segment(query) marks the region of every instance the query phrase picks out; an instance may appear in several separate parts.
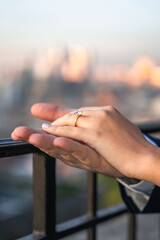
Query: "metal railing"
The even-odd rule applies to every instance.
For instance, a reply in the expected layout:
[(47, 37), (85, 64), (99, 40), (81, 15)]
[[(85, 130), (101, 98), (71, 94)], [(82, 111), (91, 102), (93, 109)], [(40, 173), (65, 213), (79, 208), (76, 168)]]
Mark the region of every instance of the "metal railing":
[[(87, 230), (88, 234), (87, 240), (96, 240), (96, 228), (97, 224), (110, 220), (127, 212), (127, 208), (123, 203), (101, 210), (97, 209), (97, 173), (87, 172), (88, 176), (87, 193), (88, 196), (87, 211), (86, 215), (75, 218), (59, 224), (56, 224), (56, 170), (55, 166), (57, 161), (46, 154), (45, 154), (35, 147), (29, 144), (22, 142), (18, 141), (14, 141), (10, 139), (0, 139), (0, 158), (15, 156), (31, 153), (33, 153), (33, 234), (21, 238), (21, 240), (56, 240), (61, 238), (78, 232), (82, 230)], [(128, 235), (128, 240), (136, 240), (136, 217), (134, 214), (128, 213), (129, 222)], [(148, 124), (143, 124), (139, 125), (140, 129), (145, 133), (153, 133), (160, 131), (160, 123), (152, 123)]]

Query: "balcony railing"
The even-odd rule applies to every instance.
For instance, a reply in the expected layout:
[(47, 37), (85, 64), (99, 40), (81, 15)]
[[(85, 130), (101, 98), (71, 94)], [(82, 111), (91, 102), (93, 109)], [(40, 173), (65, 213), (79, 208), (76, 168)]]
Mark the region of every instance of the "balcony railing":
[[(119, 204), (112, 207), (101, 210), (97, 209), (97, 173), (88, 172), (87, 197), (88, 200), (87, 205), (87, 210), (86, 215), (78, 217), (68, 221), (56, 225), (56, 170), (55, 166), (57, 161), (46, 154), (45, 154), (38, 149), (31, 145), (23, 142), (18, 141), (14, 141), (10, 139), (2, 139), (0, 142), (0, 158), (23, 155), (24, 154), (33, 153), (33, 233), (20, 239), (22, 240), (56, 240), (70, 235), (78, 232), (82, 230), (87, 230), (88, 234), (87, 240), (96, 240), (96, 228), (97, 224), (108, 221), (117, 217), (123, 214), (127, 213), (127, 209), (124, 204)], [(129, 224), (128, 233), (128, 240), (136, 240), (136, 217), (134, 214), (128, 213)], [(144, 124), (139, 125), (140, 129), (145, 133), (153, 133), (160, 132), (160, 122), (156, 123)]]

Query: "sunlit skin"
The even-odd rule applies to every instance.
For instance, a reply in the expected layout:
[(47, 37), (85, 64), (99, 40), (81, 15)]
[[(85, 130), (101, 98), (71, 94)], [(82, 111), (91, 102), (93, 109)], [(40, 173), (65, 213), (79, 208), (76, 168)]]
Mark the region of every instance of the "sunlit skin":
[[(15, 129), (12, 134), (12, 138), (15, 140), (19, 140), (31, 143), (32, 144), (51, 156), (57, 158), (61, 160), (66, 164), (70, 166), (88, 170), (95, 172), (101, 173), (113, 177), (123, 177), (123, 175), (106, 161), (102, 156), (89, 146), (85, 145), (81, 142), (69, 138), (61, 137), (57, 137), (52, 134), (48, 134), (42, 130), (39, 130), (21, 126)], [(74, 109), (64, 109), (54, 105), (49, 104), (45, 104), (36, 104), (31, 108), (31, 112), (33, 116), (51, 122), (73, 110)]]
[(159, 175), (160, 169), (160, 153), (159, 149), (148, 142), (144, 137), (138, 128), (117, 111), (116, 109), (110, 106), (101, 107), (85, 108), (81, 109), (83, 113), (78, 119), (76, 128), (74, 125), (75, 119), (74, 111), (67, 110), (63, 110), (54, 106), (40, 104), (38, 105), (34, 105), (31, 111), (33, 115), (48, 121), (52, 121), (52, 124), (46, 126), (40, 131), (24, 127), (16, 128), (12, 134), (12, 138), (15, 140), (19, 140), (26, 141), (38, 147), (47, 153), (52, 156), (58, 157), (68, 165), (98, 172), (109, 176), (118, 177), (126, 176), (132, 178), (149, 181), (157, 185), (160, 185), (160, 179)]

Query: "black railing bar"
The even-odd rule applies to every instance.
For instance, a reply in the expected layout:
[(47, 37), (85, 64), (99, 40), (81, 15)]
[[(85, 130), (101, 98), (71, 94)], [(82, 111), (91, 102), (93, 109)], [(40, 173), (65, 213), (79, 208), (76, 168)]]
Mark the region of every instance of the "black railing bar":
[(83, 216), (75, 218), (63, 223), (57, 224), (56, 229), (56, 231), (58, 239), (69, 235), (88, 228), (93, 227), (93, 226), (103, 222), (106, 221), (113, 219), (113, 218), (121, 215), (128, 212), (126, 206), (122, 203), (117, 205), (116, 206), (105, 209), (99, 210), (97, 212), (97, 217), (93, 217)]
[(160, 130), (160, 121), (156, 121), (158, 122), (147, 122), (143, 123), (145, 122), (141, 123), (138, 123), (136, 124), (143, 133), (152, 133), (159, 132)]
[(0, 139), (0, 145), (8, 145), (6, 146), (10, 145), (14, 145), (19, 144), (17, 145), (22, 144), (24, 145), (28, 143), (26, 143), (21, 141), (15, 141), (10, 138), (2, 138), (4, 139)]
[[(6, 147), (10, 147), (14, 146), (15, 147), (19, 147), (23, 145), (24, 149), (24, 155), (25, 153), (25, 149), (28, 149), (28, 147), (33, 146), (25, 142), (21, 141), (15, 141), (9, 138), (3, 138), (5, 139), (0, 139), (0, 148), (1, 150), (5, 150)], [(142, 132), (147, 133), (157, 132), (160, 131), (160, 121), (156, 122), (153, 122), (139, 123), (136, 124), (140, 129)], [(36, 147), (32, 148), (36, 151), (38, 151), (38, 149)], [(31, 151), (30, 153), (32, 153)]]
[(16, 147), (23, 146), (24, 148), (24, 149), (31, 145), (32, 144), (26, 143), (28, 142), (18, 141), (13, 140), (10, 138), (6, 138), (8, 139), (0, 139), (0, 148), (11, 147), (12, 146)]
[(24, 237), (16, 239), (18, 240), (46, 240), (45, 236), (38, 234), (31, 234)]
[(34, 201), (33, 208), (33, 228), (35, 233), (43, 234), (44, 235), (49, 239), (56, 239), (55, 224), (56, 226), (56, 186), (55, 159), (54, 159), (48, 155), (44, 154), (35, 153), (33, 156), (33, 190), (34, 196), (33, 203)]
[(129, 216), (129, 230), (128, 235), (129, 233), (128, 239), (131, 240), (136, 240), (137, 225), (136, 214), (130, 213), (129, 214), (128, 218)]
[[(88, 179), (87, 180), (88, 183), (87, 184), (87, 215), (90, 217), (96, 217), (97, 211), (97, 174), (89, 171), (87, 174)], [(96, 227), (94, 224), (91, 229), (90, 227), (88, 230), (88, 240), (96, 240)]]
[(37, 152), (40, 152), (40, 150), (32, 145), (25, 142), (19, 141), (15, 141), (11, 139), (1, 139), (0, 142), (0, 158), (8, 157), (17, 156), (21, 155), (26, 154)]
[(116, 204), (115, 206), (104, 208), (106, 209), (101, 209), (97, 211), (98, 224), (99, 223), (100, 223), (104, 221), (109, 220), (113, 217), (126, 213), (128, 213), (128, 210), (125, 204), (123, 203), (118, 203), (120, 204)]

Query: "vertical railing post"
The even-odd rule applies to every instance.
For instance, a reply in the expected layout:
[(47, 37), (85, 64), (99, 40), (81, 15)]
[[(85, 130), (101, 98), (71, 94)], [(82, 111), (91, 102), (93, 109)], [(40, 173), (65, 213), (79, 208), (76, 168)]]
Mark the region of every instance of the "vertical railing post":
[[(158, 229), (158, 236), (160, 240), (160, 227)], [(159, 213), (158, 225), (160, 226), (160, 214)]]
[[(87, 188), (88, 194), (88, 200), (87, 204), (88, 202), (87, 210), (88, 210), (87, 212), (89, 217), (93, 217), (93, 219), (96, 215), (97, 207), (97, 175), (96, 173), (88, 172), (88, 190)], [(96, 240), (96, 227), (94, 224), (94, 226), (88, 229), (88, 240)]]
[(47, 240), (52, 239), (56, 240), (56, 185), (55, 164), (55, 159), (54, 159), (47, 155), (42, 153), (35, 153), (33, 156), (33, 192), (34, 198), (33, 215), (34, 213), (33, 220), (33, 225), (34, 233), (37, 234), (42, 234)]
[(128, 239), (131, 240), (136, 240), (136, 215), (132, 213), (129, 213), (129, 233), (128, 231), (129, 236)]

